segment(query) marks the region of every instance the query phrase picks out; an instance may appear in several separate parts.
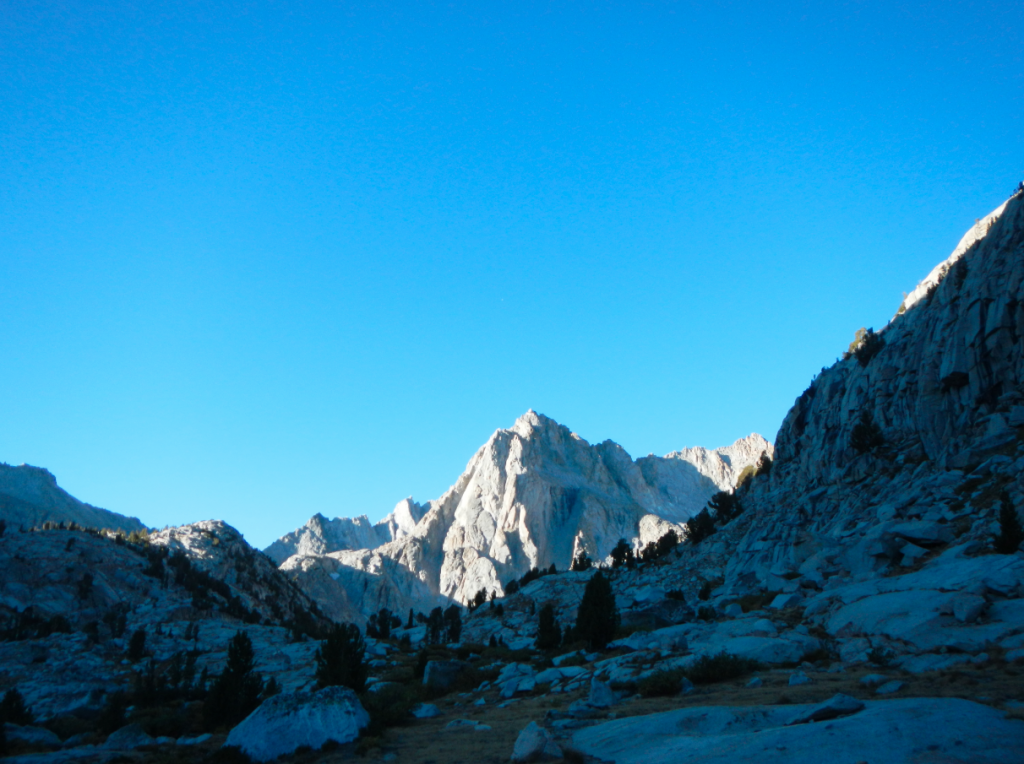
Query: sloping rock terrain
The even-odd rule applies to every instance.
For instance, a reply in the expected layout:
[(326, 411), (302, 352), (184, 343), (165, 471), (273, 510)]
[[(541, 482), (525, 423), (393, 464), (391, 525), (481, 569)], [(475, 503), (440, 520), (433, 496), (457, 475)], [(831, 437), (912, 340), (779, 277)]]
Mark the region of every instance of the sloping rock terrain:
[(12, 530), (40, 527), (45, 523), (74, 523), (83, 527), (117, 530), (127, 533), (145, 530), (145, 526), (136, 518), (122, 515), (84, 503), (71, 496), (57, 485), (56, 479), (48, 470), (27, 465), (13, 466), (0, 463), (0, 519)]
[[(743, 468), (756, 465), (763, 454), (772, 455), (772, 446), (756, 433), (720, 450), (688, 449), (662, 457), (648, 456), (635, 461), (611, 440), (594, 446), (551, 419), (530, 411), (507, 430), (498, 430), (472, 458), (460, 479), (439, 499), (422, 506), (406, 499), (380, 524), (371, 527), (364, 518), (327, 521), (319, 515), (266, 550), (276, 560), (294, 549), (292, 556), (282, 562), (282, 569), (299, 574), (298, 582), (334, 616), (355, 620), (384, 606), (397, 611), (430, 606), (447, 598), (465, 604), (480, 590), (502, 594), (504, 584), (535, 567), (565, 569), (582, 550), (597, 559), (605, 558), (621, 537), (643, 546), (694, 516), (717, 490), (731, 490)], [(361, 550), (353, 545), (381, 536), (388, 527), (392, 538), (374, 549)]]
[(259, 667), (290, 689), (308, 686), (314, 643), (294, 639), (297, 631), (317, 631), (328, 623), (313, 602), (256, 550), (251, 549), (234, 529), (218, 520), (166, 530), (145, 541), (128, 542), (121, 536), (92, 531), (55, 528), (25, 532), (7, 531), (0, 541), (0, 688), (17, 687), (40, 718), (99, 710), (114, 691), (129, 689), (139, 667), (125, 660), (131, 635), (138, 630), (146, 631), (145, 657), (163, 665), (177, 654), (194, 653), (194, 672), (219, 671), (225, 662), (228, 642), (238, 629), (247, 629), (256, 648)]

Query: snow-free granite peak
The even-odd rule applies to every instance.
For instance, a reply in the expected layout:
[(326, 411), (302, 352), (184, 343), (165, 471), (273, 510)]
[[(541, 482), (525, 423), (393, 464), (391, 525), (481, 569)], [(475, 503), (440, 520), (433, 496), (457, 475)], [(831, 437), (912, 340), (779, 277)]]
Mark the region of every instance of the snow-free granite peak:
[(501, 594), (504, 584), (534, 567), (566, 569), (579, 551), (601, 560), (622, 537), (641, 545), (686, 522), (719, 490), (731, 490), (745, 467), (756, 465), (764, 453), (771, 456), (773, 447), (756, 433), (721, 449), (687, 448), (662, 457), (650, 455), (634, 461), (622, 447), (609, 440), (593, 446), (558, 422), (530, 409), (508, 429), (498, 429), (471, 459), (462, 475), (443, 496), (422, 506), (407, 498), (386, 518), (374, 526), (364, 517), (329, 520), (318, 514), (303, 526), (271, 545), (265, 552), (314, 588), (323, 607), (335, 588), (337, 601), (346, 601), (364, 615), (385, 606), (397, 610), (445, 599), (466, 603), (480, 589)]

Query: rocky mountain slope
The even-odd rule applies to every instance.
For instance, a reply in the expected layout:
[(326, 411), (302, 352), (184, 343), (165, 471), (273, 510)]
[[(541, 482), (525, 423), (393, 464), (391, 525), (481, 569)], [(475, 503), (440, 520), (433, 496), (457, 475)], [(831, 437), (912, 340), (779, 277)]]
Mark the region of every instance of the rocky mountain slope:
[[(732, 489), (740, 472), (774, 449), (756, 433), (720, 450), (688, 449), (663, 457), (648, 456), (635, 461), (611, 440), (594, 446), (551, 419), (530, 410), (509, 429), (497, 431), (473, 457), (456, 483), (439, 499), (422, 506), (406, 499), (380, 524), (370, 527), (365, 518), (327, 521), (320, 515), (268, 548), (267, 554), (279, 559), (290, 552), (281, 569), (298, 574), (298, 582), (334, 617), (355, 620), (382, 607), (398, 610), (430, 608), (448, 598), (465, 604), (480, 589), (501, 594), (505, 583), (536, 567), (565, 569), (580, 551), (602, 560), (621, 537), (644, 545), (695, 515), (715, 491)], [(386, 531), (392, 538), (375, 548), (361, 549), (356, 545), (382, 536)]]
[(11, 529), (41, 527), (45, 522), (60, 523), (75, 523), (81, 527), (107, 528), (127, 533), (144, 530), (145, 526), (136, 518), (125, 516), (81, 502), (59, 487), (54, 476), (45, 469), (27, 465), (13, 466), (0, 463), (0, 518)]
[[(723, 650), (767, 664), (792, 664), (812, 657), (836, 670), (875, 663), (913, 675), (966, 666), (999, 667), (1024, 659), (1024, 553), (994, 554), (1000, 508), (1008, 501), (1020, 520), (1024, 494), (1024, 313), (1018, 307), (1024, 297), (1024, 194), (1019, 193), (973, 229), (938, 273), (945, 274), (875, 337), (851, 348), (849, 357), (824, 370), (794, 404), (778, 434), (773, 468), (738, 493), (745, 511), (698, 544), (685, 544), (672, 557), (613, 574), (612, 583), (625, 623), (648, 626), (618, 644), (635, 652), (606, 663), (594, 676), (625, 682)], [(536, 611), (544, 602), (553, 604), (560, 624), (574, 621), (586, 573), (542, 577), (505, 601), (501, 617), (485, 607), (477, 611), (464, 629), (471, 640), (487, 641), (491, 635), (518, 646), (536, 635)]]
[(221, 669), (228, 640), (240, 628), (246, 629), (258, 648), (259, 662), (285, 685), (307, 686), (314, 644), (292, 639), (295, 631), (318, 632), (328, 624), (313, 602), (257, 551), (248, 546), (236, 530), (216, 520), (167, 530), (135, 543), (113, 534), (60, 528), (22, 532), (6, 531), (0, 541), (0, 688), (18, 687), (36, 713), (45, 717), (68, 713), (96, 713), (112, 691), (127, 689), (137, 668), (124, 661), (129, 637), (138, 629), (145, 629), (148, 654), (160, 663), (185, 650), (197, 651), (196, 671)]

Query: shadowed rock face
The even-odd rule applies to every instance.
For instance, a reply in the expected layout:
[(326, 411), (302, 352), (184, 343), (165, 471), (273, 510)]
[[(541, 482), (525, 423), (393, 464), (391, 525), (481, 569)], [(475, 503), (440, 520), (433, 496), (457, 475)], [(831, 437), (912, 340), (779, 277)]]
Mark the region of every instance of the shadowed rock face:
[(27, 465), (15, 466), (0, 464), (0, 519), (5, 521), (9, 529), (40, 527), (46, 522), (65, 523), (73, 522), (83, 527), (117, 530), (127, 533), (144, 530), (145, 526), (137, 518), (125, 516), (86, 504), (71, 496), (57, 485), (56, 479), (48, 470)]
[[(406, 499), (383, 521), (372, 527), (365, 518), (328, 520), (319, 515), (266, 550), (277, 559), (292, 549), (294, 556), (281, 564), (283, 569), (300, 572), (299, 581), (327, 608), (353, 618), (352, 607), (365, 614), (386, 606), (394, 610), (435, 604), (441, 597), (467, 603), (480, 588), (502, 594), (502, 584), (536, 567), (565, 569), (581, 549), (597, 560), (606, 556), (621, 537), (645, 544), (674, 528), (682, 535), (681, 524), (698, 512), (715, 491), (732, 488), (741, 470), (772, 451), (772, 446), (756, 433), (720, 450), (686, 449), (663, 458), (650, 456), (634, 461), (620, 446), (610, 441), (592, 446), (567, 428), (530, 410), (508, 430), (498, 430), (470, 461), (463, 475), (441, 498), (423, 506)], [(338, 586), (332, 587), (322, 574), (324, 570)], [(373, 540), (388, 535), (384, 542), (373, 546)], [(359, 543), (371, 548), (357, 552)]]
[[(822, 371), (791, 408), (777, 436), (775, 464), (769, 481), (757, 480), (748, 502), (755, 518), (729, 567), (735, 577), (752, 572), (761, 583), (772, 570), (779, 574), (797, 570), (812, 555), (830, 556), (836, 567), (857, 576), (870, 574), (953, 538), (955, 528), (981, 540), (991, 530), (976, 523), (992, 519), (978, 514), (981, 502), (965, 514), (963, 489), (959, 487), (980, 464), (984, 479), (996, 472), (1019, 509), (1024, 503), (1019, 469), (1012, 469), (1024, 414), (1024, 199), (1018, 194), (971, 229), (953, 255), (934, 270), (908, 302), (910, 306), (878, 334), (885, 344), (870, 358), (851, 356)], [(947, 524), (948, 539), (913, 540), (898, 532), (884, 534), (877, 524), (910, 518)], [(866, 419), (875, 424), (882, 444), (858, 451), (855, 431)]]

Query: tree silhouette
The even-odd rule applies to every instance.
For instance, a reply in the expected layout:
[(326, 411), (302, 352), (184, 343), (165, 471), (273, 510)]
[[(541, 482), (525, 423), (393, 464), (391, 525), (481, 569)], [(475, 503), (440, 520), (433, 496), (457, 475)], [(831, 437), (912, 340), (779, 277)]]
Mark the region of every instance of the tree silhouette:
[(348, 623), (334, 625), (315, 654), (317, 687), (321, 688), (331, 686), (345, 686), (357, 692), (363, 692), (368, 674), (368, 667), (364, 659), (365, 643), (356, 625)]
[(603, 575), (601, 571), (597, 571), (588, 582), (580, 605), (574, 630), (574, 637), (586, 641), (592, 649), (602, 649), (613, 639), (619, 624), (619, 616), (610, 582)]
[(539, 615), (538, 635), (536, 641), (536, 648), (543, 650), (552, 649), (556, 647), (560, 644), (562, 635), (560, 628), (555, 619), (554, 608), (552, 604), (548, 603), (541, 608)]

